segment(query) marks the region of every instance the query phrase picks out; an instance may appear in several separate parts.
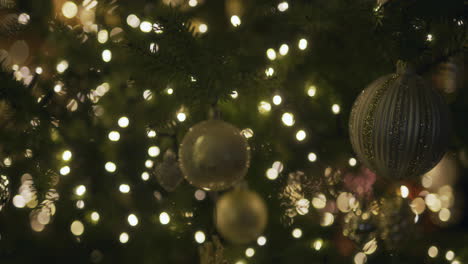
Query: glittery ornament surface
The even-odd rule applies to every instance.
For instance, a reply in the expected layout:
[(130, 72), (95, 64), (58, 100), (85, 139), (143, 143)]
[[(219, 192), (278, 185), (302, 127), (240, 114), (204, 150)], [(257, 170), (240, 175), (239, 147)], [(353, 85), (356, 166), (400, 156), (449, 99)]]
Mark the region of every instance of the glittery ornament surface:
[(420, 77), (409, 72), (404, 72), (400, 74), (395, 74), (382, 77), (370, 84), (357, 99), (353, 107), (349, 123), (350, 139), (354, 150), (362, 162), (380, 176), (395, 178), (405, 178), (418, 176), (430, 170), (442, 157), (448, 145), (450, 126), (447, 106), (441, 96)]
[(0, 175), (0, 211), (1, 211), (8, 201), (10, 197), (9, 184), (9, 179), (4, 175)]
[(219, 120), (208, 120), (200, 123), (192, 127), (185, 136), (179, 150), (179, 158), (181, 169), (187, 181), (194, 186), (210, 190), (224, 190), (232, 186), (243, 178), (247, 172), (249, 166), (250, 150), (246, 140), (238, 129), (230, 124)]

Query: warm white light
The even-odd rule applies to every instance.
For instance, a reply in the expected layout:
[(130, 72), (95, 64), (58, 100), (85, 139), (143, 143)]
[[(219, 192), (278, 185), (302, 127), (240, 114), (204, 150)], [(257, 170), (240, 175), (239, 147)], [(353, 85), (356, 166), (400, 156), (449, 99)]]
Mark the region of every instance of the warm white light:
[(274, 70), (272, 67), (270, 67), (266, 69), (265, 72), (266, 76), (269, 77), (273, 76), (275, 71)]
[(353, 167), (356, 166), (357, 162), (358, 161), (354, 158), (350, 158), (349, 161), (349, 165)]
[(198, 28), (200, 33), (206, 33), (208, 30), (208, 26), (205, 24), (200, 24)]
[(332, 107), (332, 112), (335, 114), (339, 114), (340, 112), (340, 106), (337, 104), (333, 104)]
[(442, 222), (446, 222), (449, 221), (450, 217), (451, 217), (451, 213), (449, 209), (445, 208), (444, 208), (439, 211), (439, 218)]
[(289, 6), (288, 2), (284, 1), (284, 2), (279, 3), (277, 7), (280, 12), (282, 12), (286, 11), (289, 7)]
[(298, 228), (296, 228), (292, 231), (292, 235), (293, 237), (298, 239), (298, 238), (302, 237), (302, 230)]
[(287, 112), (282, 115), (282, 121), (284, 125), (289, 126), (293, 126), (295, 122), (294, 117), (295, 116), (291, 113)]
[(162, 225), (167, 225), (170, 221), (170, 217), (168, 213), (164, 212), (162, 212), (159, 216), (159, 220)]
[(194, 7), (198, 5), (198, 1), (196, 0), (189, 0), (188, 4), (190, 5), (188, 6)]
[(428, 253), (429, 257), (434, 258), (436, 258), (438, 255), (439, 250), (438, 249), (436, 246), (432, 246), (428, 249)]
[(271, 110), (271, 106), (270, 103), (263, 101), (261, 101), (258, 106), (258, 109), (260, 113), (264, 114), (270, 111)]
[(64, 176), (69, 174), (71, 170), (69, 166), (65, 166), (60, 169), (60, 174)]
[(445, 258), (449, 261), (453, 260), (455, 256), (455, 253), (451, 250), (450, 250), (446, 252)]
[(267, 241), (266, 237), (262, 236), (260, 236), (259, 238), (258, 236), (257, 243), (259, 246), (263, 246), (265, 245)]
[(120, 138), (120, 133), (117, 131), (112, 131), (108, 134), (108, 138), (112, 141), (118, 141)]
[(289, 46), (286, 44), (282, 44), (279, 49), (279, 53), (283, 56), (287, 55), (287, 54), (289, 50)]
[(105, 165), (105, 170), (109, 172), (115, 172), (117, 168), (115, 164), (115, 163), (109, 161), (109, 163), (108, 161)]
[(298, 43), (298, 46), (300, 50), (304, 50), (306, 49), (308, 45), (308, 41), (305, 39), (300, 39)]
[(235, 15), (233, 15), (230, 20), (232, 25), (235, 27), (236, 27), (240, 26), (241, 22), (241, 18), (240, 20), (239, 16)]
[(310, 86), (307, 91), (308, 96), (313, 97), (316, 95), (316, 87), (314, 86)]
[(250, 258), (254, 256), (255, 252), (256, 251), (252, 248), (247, 248), (245, 252), (245, 255)]
[(78, 8), (76, 4), (75, 3), (71, 1), (68, 1), (64, 3), (62, 7), (62, 12), (65, 17), (70, 19), (76, 16), (78, 12)]
[(299, 141), (303, 141), (306, 137), (306, 132), (303, 130), (299, 130), (296, 134), (296, 139)]
[(184, 122), (186, 119), (186, 114), (182, 112), (181, 112), (177, 114), (177, 118), (179, 122)]
[(159, 147), (155, 146), (152, 146), (148, 148), (148, 155), (152, 157), (156, 157), (160, 154), (160, 150)]
[(40, 75), (41, 74), (43, 73), (43, 68), (41, 67), (36, 67), (35, 72)]
[(119, 239), (120, 243), (124, 244), (128, 242), (129, 240), (129, 235), (125, 232), (124, 232), (120, 234)]
[(156, 137), (156, 131), (153, 130), (149, 130), (147, 134), (147, 135), (149, 138), (153, 138)]
[(313, 244), (313, 248), (317, 251), (318, 251), (322, 248), (323, 244), (323, 240), (322, 239), (318, 239), (314, 241)]
[(127, 117), (123, 116), (124, 117), (119, 118), (118, 123), (119, 126), (123, 128), (128, 127), (129, 123), (129, 119)]
[(273, 98), (273, 104), (278, 105), (280, 105), (282, 102), (282, 97), (279, 95), (275, 95)]
[(21, 13), (18, 17), (18, 23), (24, 25), (28, 24), (30, 20), (30, 15), (26, 13)]
[(275, 60), (276, 58), (276, 51), (274, 49), (270, 48), (266, 51), (266, 54), (269, 60)]
[(277, 170), (273, 168), (269, 168), (266, 172), (266, 176), (269, 180), (273, 180), (277, 179), (279, 174)]
[(26, 205), (26, 201), (22, 195), (15, 195), (13, 198), (13, 205), (18, 208), (24, 208)]
[(91, 215), (91, 220), (95, 222), (98, 222), (100, 218), (100, 216), (98, 212), (92, 212)]
[(83, 185), (79, 185), (75, 190), (76, 195), (81, 196), (83, 196), (86, 192), (86, 187)]
[(154, 163), (152, 160), (146, 160), (145, 163), (145, 167), (149, 169), (153, 167)]
[(78, 220), (74, 220), (76, 221), (72, 222), (70, 229), (73, 235), (77, 236), (81, 236), (84, 232), (84, 226), (82, 222)]
[(401, 185), (400, 188), (401, 197), (406, 198), (407, 198), (409, 194), (409, 190), (407, 186), (403, 185)]
[(68, 150), (65, 150), (62, 154), (62, 159), (65, 161), (69, 161), (72, 157), (72, 152)]
[(149, 179), (150, 176), (148, 172), (143, 172), (141, 175), (141, 179), (144, 181), (150, 180)]
[(194, 194), (194, 195), (196, 199), (196, 200), (201, 201), (205, 199), (206, 197), (206, 192), (202, 190), (198, 189), (200, 190), (196, 190)]
[(135, 15), (134, 14), (130, 14), (129, 17), (128, 15), (126, 21), (129, 26), (133, 28), (135, 28), (139, 27), (140, 23), (140, 19)]
[(102, 54), (102, 58), (104, 62), (110, 62), (112, 58), (112, 54), (110, 50), (107, 49), (103, 51)]
[(205, 240), (206, 237), (205, 236), (204, 232), (200, 231), (197, 231), (195, 234), (195, 239), (197, 243), (202, 244)]
[(166, 91), (168, 95), (172, 95), (174, 91), (172, 88), (168, 88)]
[(433, 35), (432, 34), (428, 34), (427, 37), (427, 41), (429, 41), (429, 42), (433, 41)]
[(129, 225), (133, 226), (137, 226), (139, 222), (139, 221), (136, 215), (132, 214), (130, 214), (127, 219), (127, 220), (129, 224)]
[(68, 62), (65, 60), (63, 60), (59, 62), (56, 67), (57, 72), (62, 73), (66, 70), (69, 66)]
[(98, 42), (102, 44), (106, 43), (108, 39), (109, 35), (108, 31), (104, 29), (102, 30), (100, 30), (97, 35)]
[(236, 99), (238, 96), (238, 92), (236, 91), (232, 91), (231, 95), (230, 96), (234, 99)]
[(140, 30), (143, 32), (147, 33), (152, 31), (153, 26), (150, 22), (146, 21), (142, 21), (144, 22), (141, 22), (140, 26)]
[(121, 193), (125, 193), (125, 194), (130, 192), (130, 186), (127, 184), (122, 184), (119, 186), (119, 190)]

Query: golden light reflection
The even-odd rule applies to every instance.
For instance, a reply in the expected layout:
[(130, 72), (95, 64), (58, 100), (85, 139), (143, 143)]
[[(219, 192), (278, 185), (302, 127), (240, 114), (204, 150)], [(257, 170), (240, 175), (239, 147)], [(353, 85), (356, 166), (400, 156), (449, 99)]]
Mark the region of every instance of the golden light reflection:
[(70, 229), (73, 235), (77, 236), (81, 236), (84, 232), (84, 226), (82, 222), (78, 220), (74, 220), (76, 221), (72, 222)]

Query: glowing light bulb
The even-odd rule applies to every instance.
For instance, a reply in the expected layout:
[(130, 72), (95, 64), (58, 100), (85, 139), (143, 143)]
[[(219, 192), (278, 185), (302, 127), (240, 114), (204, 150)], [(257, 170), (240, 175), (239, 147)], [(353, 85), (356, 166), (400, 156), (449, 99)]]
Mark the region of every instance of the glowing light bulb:
[(118, 123), (119, 126), (123, 128), (124, 128), (128, 127), (129, 123), (129, 119), (127, 117), (123, 116), (124, 117), (119, 118)]
[(62, 73), (68, 69), (69, 65), (67, 61), (65, 60), (63, 60), (59, 62), (56, 67), (57, 72)]
[(206, 197), (206, 192), (202, 190), (198, 189), (200, 190), (195, 191), (194, 195), (196, 199), (196, 200), (201, 201), (205, 199)]
[(206, 33), (208, 30), (208, 26), (205, 24), (200, 24), (198, 28), (199, 32), (202, 33)]
[(350, 158), (349, 161), (349, 165), (353, 167), (356, 166), (357, 162), (358, 161), (354, 158)]
[(236, 99), (238, 96), (238, 92), (236, 91), (232, 91), (231, 95), (230, 96), (234, 99)]
[(112, 52), (109, 50), (107, 49), (103, 51), (102, 54), (102, 58), (104, 62), (110, 62), (112, 58)]
[(166, 91), (168, 95), (172, 95), (174, 91), (172, 88), (168, 88)]
[(168, 213), (164, 212), (162, 212), (159, 216), (159, 220), (162, 225), (167, 225), (170, 221), (170, 217)]
[(292, 232), (292, 236), (297, 239), (301, 237), (302, 237), (302, 230), (298, 228), (295, 228)]
[(43, 73), (43, 68), (41, 67), (36, 67), (35, 72), (40, 75), (41, 74)]
[(282, 12), (286, 11), (289, 7), (289, 6), (288, 2), (284, 1), (284, 2), (279, 3), (277, 7), (280, 12)]
[(261, 101), (258, 106), (258, 109), (260, 113), (264, 114), (269, 112), (270, 110), (271, 112), (271, 106), (268, 102), (262, 101)]
[(81, 196), (83, 196), (86, 192), (86, 187), (83, 185), (78, 185), (80, 186), (76, 187), (75, 191), (76, 195)]
[(100, 30), (97, 35), (97, 39), (99, 43), (103, 44), (107, 42), (108, 40), (109, 34), (107, 30), (103, 29), (104, 30)]
[(118, 141), (120, 138), (120, 133), (117, 131), (111, 131), (108, 135), (109, 140), (114, 141)]
[(65, 161), (69, 161), (72, 157), (72, 152), (68, 150), (65, 150), (62, 154), (62, 159)]
[(308, 160), (311, 162), (315, 162), (317, 159), (317, 155), (315, 153), (311, 152), (308, 154)]
[(141, 179), (144, 181), (150, 180), (149, 179), (150, 176), (148, 172), (143, 172), (141, 175)]
[(135, 15), (134, 14), (130, 14), (129, 16), (128, 14), (126, 21), (129, 26), (133, 28), (138, 28), (140, 25), (140, 19)]
[(177, 118), (179, 122), (184, 122), (186, 119), (186, 114), (182, 112), (181, 112), (177, 114)]
[(65, 166), (60, 169), (60, 174), (64, 176), (68, 175), (69, 174), (71, 170), (69, 166)]
[(432, 246), (428, 249), (428, 253), (429, 257), (434, 258), (436, 258), (438, 255), (439, 250), (438, 249), (436, 246)]
[(302, 141), (305, 140), (306, 136), (306, 132), (303, 130), (299, 130), (296, 134), (296, 138), (298, 141)]
[(407, 198), (409, 194), (409, 190), (408, 187), (404, 186), (406, 185), (401, 185), (400, 188), (401, 197), (406, 198)]
[(278, 105), (280, 105), (282, 102), (282, 97), (279, 95), (275, 95), (273, 98), (273, 104)]
[(266, 172), (266, 176), (269, 180), (273, 180), (277, 179), (279, 174), (277, 170), (273, 168), (269, 168)]
[(147, 33), (152, 31), (153, 27), (153, 26), (150, 22), (146, 21), (143, 21), (139, 26), (141, 31)]
[(432, 42), (433, 40), (433, 35), (432, 34), (428, 34), (426, 39), (427, 39), (428, 42)]
[(81, 236), (84, 232), (84, 226), (82, 222), (78, 220), (74, 220), (76, 221), (73, 221), (70, 227), (70, 229), (73, 235), (77, 236)]
[(275, 71), (274, 70), (272, 67), (270, 67), (266, 69), (265, 72), (266, 76), (269, 77), (273, 76)]
[(308, 96), (310, 97), (314, 97), (316, 94), (316, 87), (312, 85), (311, 87), (310, 85), (307, 91)]
[(313, 243), (312, 245), (315, 250), (318, 251), (322, 248), (323, 244), (323, 240), (321, 239), (316, 239)]
[(451, 250), (450, 250), (446, 252), (445, 258), (449, 261), (453, 260), (455, 256), (455, 253)]
[(249, 258), (253, 257), (255, 253), (255, 250), (252, 248), (247, 248), (245, 252), (245, 255)]
[(152, 160), (146, 160), (145, 163), (145, 167), (149, 169), (153, 167), (154, 163)]
[(195, 241), (200, 244), (202, 244), (205, 240), (206, 238), (204, 232), (200, 231), (197, 231), (195, 234)]
[(188, 6), (194, 7), (198, 5), (198, 1), (196, 0), (189, 0), (188, 4), (190, 5)]
[(291, 113), (287, 112), (282, 115), (282, 121), (284, 125), (289, 126), (293, 126), (295, 122), (294, 117), (295, 116)]
[(156, 131), (152, 130), (149, 130), (147, 134), (147, 135), (149, 138), (153, 138), (156, 137), (157, 133), (156, 135)]
[(259, 238), (258, 236), (257, 243), (259, 246), (263, 246), (265, 245), (267, 241), (266, 237), (262, 236), (260, 236)]
[(130, 192), (130, 186), (127, 184), (121, 184), (119, 187), (119, 191), (122, 193), (126, 194)]
[(108, 161), (105, 165), (105, 170), (109, 172), (115, 172), (117, 168), (115, 164), (115, 163), (109, 161), (109, 163)]
[(70, 19), (76, 16), (78, 12), (78, 7), (75, 3), (71, 1), (66, 1), (62, 6), (62, 12), (65, 17)]
[(279, 53), (283, 56), (287, 55), (287, 54), (289, 50), (289, 46), (286, 44), (282, 44), (279, 49)]
[(339, 114), (340, 112), (340, 106), (337, 104), (333, 104), (332, 107), (332, 112), (335, 114)]
[(155, 146), (152, 146), (148, 148), (148, 155), (152, 157), (156, 157), (160, 154), (160, 150), (159, 147)]
[(124, 232), (120, 234), (119, 239), (120, 243), (124, 244), (128, 242), (129, 240), (129, 235), (125, 232)]
[(267, 58), (270, 60), (275, 60), (277, 56), (276, 55), (276, 51), (274, 49), (270, 48), (266, 51)]
[(100, 220), (100, 216), (98, 212), (92, 212), (91, 215), (91, 220), (94, 222), (98, 222)]
[(300, 50), (304, 50), (306, 49), (308, 45), (308, 41), (305, 39), (300, 39), (298, 43), (298, 46)]
[(129, 225), (133, 226), (137, 226), (139, 222), (139, 221), (136, 215), (134, 214), (130, 214), (127, 219), (127, 220), (129, 224)]
[(235, 27), (237, 27), (241, 25), (241, 20), (239, 16), (235, 15), (233, 15), (230, 20), (232, 25)]

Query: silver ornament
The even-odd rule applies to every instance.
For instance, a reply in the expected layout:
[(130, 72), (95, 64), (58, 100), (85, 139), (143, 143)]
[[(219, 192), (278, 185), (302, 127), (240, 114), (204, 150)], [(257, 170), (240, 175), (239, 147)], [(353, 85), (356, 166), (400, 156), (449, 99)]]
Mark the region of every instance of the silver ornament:
[(181, 169), (187, 181), (191, 184), (197, 187), (215, 191), (224, 190), (232, 186), (243, 178), (246, 174), (249, 166), (250, 150), (246, 140), (238, 129), (230, 124), (219, 120), (208, 120), (197, 124), (191, 128), (185, 136), (179, 150), (179, 158)]
[(450, 126), (448, 108), (442, 97), (419, 76), (409, 71), (399, 71), (401, 73), (384, 76), (371, 83), (361, 94), (354, 104), (351, 114), (349, 124), (350, 139), (354, 150), (364, 164), (379, 175), (384, 177), (405, 178), (419, 176), (434, 167), (441, 159), (447, 148), (449, 137)]
[(0, 212), (9, 200), (10, 196), (9, 185), (9, 181), (8, 177), (4, 175), (0, 175)]

